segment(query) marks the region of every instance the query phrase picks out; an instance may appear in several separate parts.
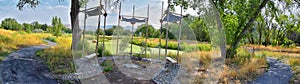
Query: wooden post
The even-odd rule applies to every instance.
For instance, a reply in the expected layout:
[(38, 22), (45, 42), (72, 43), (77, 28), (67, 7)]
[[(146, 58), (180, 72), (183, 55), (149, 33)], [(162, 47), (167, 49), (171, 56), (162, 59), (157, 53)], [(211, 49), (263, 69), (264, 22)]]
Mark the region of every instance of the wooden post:
[(162, 7), (161, 14), (160, 25), (161, 25), (159, 33), (159, 53), (158, 58), (161, 59), (161, 55), (160, 57), (161, 53), (161, 48), (162, 44), (161, 44), (162, 30), (163, 20), (162, 20), (164, 12), (163, 10), (164, 4), (163, 0), (162, 2)]
[(105, 5), (105, 11), (104, 9), (105, 13), (103, 14), (104, 16), (104, 25), (103, 30), (104, 34), (103, 32), (102, 46), (103, 44), (102, 49), (102, 55), (104, 58), (105, 53), (104, 55), (105, 51), (105, 41), (104, 43), (105, 39), (105, 32), (106, 26), (107, 12), (107, 4), (108, 6), (107, 0), (106, 0)]
[(146, 24), (146, 34), (145, 47), (145, 57), (147, 57), (147, 49), (148, 45), (147, 47), (148, 34), (148, 28), (149, 14), (149, 3), (148, 5), (147, 13)]
[(170, 0), (168, 0), (167, 14), (167, 20), (166, 27), (167, 25), (166, 30), (166, 38), (165, 51), (165, 60), (167, 56), (168, 43), (168, 39), (170, 38), (168, 38), (169, 24), (169, 12)]
[[(120, 26), (121, 12), (121, 1), (119, 7), (119, 11), (118, 24), (118, 30)], [(118, 34), (117, 36), (117, 43), (116, 52), (116, 56), (118, 56), (119, 42), (119, 36)], [(119, 32), (117, 33), (119, 34)]]
[(87, 3), (85, 1), (85, 5), (84, 18), (84, 27), (83, 32), (82, 45), (82, 56), (84, 56), (84, 50), (85, 52), (84, 47), (85, 34), (86, 26), (87, 14), (86, 15), (87, 7)]
[[(133, 54), (132, 50), (133, 40), (134, 30), (133, 32), (135, 22), (130, 23), (132, 24), (132, 30), (131, 43), (130, 55), (132, 56), (132, 52)], [(132, 16), (134, 19), (135, 7), (136, 6), (133, 6), (133, 16)]]
[[(98, 51), (99, 47), (99, 37), (100, 33), (101, 19), (101, 14), (99, 14), (98, 19), (97, 32), (96, 36), (97, 34), (96, 38), (97, 36), (96, 49), (95, 51), (97, 56), (99, 55)], [(102, 1), (103, 0), (100, 0), (100, 6), (102, 10), (102, 3), (101, 5)]]
[[(181, 5), (181, 12), (180, 16), (181, 18), (179, 24), (179, 35), (177, 43), (178, 42), (177, 56), (176, 60), (179, 61), (179, 56), (180, 52), (179, 54), (180, 49), (180, 45), (181, 33), (182, 24), (183, 14), (182, 16), (183, 10), (182, 12), (183, 8), (183, 5)], [(183, 0), (182, 1), (183, 3)]]

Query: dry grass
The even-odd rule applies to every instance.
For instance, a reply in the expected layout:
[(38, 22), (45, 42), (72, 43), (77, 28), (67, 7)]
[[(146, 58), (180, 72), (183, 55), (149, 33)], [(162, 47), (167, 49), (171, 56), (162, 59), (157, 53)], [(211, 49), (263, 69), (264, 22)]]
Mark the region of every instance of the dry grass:
[(257, 50), (270, 51), (277, 52), (281, 52), (296, 53), (300, 53), (300, 49), (295, 47), (289, 48), (284, 47), (280, 46), (267, 46), (259, 45), (249, 44), (245, 46), (249, 47), (253, 47)]
[(270, 56), (278, 59), (279, 60), (280, 60), (285, 63), (290, 65), (294, 73), (294, 75), (292, 79), (291, 80), (292, 84), (294, 81), (294, 80), (299, 81), (294, 83), (299, 83), (300, 81), (300, 54), (295, 53), (279, 52), (263, 51), (258, 51), (260, 52), (256, 52), (256, 54), (264, 55), (266, 56)]
[(38, 45), (43, 43), (42, 38), (45, 38), (51, 34), (34, 33), (27, 33), (19, 31), (15, 31), (0, 29), (0, 60), (5, 58), (5, 56), (6, 56), (10, 53), (22, 47), (27, 46)]
[[(255, 55), (253, 56), (249, 53), (246, 51), (239, 49), (238, 52), (237, 56), (235, 58), (227, 59), (226, 58), (225, 64), (223, 67), (224, 70), (216, 75), (216, 77), (220, 77), (220, 79), (219, 83), (229, 84), (234, 83), (232, 84), (239, 83), (247, 83), (245, 82), (255, 78), (263, 73), (267, 67), (267, 62), (265, 56), (259, 56)], [(186, 77), (185, 82), (202, 83), (203, 83), (206, 78), (210, 76), (209, 75), (208, 71), (215, 71), (211, 68), (212, 60), (216, 58), (211, 58), (211, 52), (207, 51), (198, 51), (196, 52), (186, 53), (180, 58), (182, 58), (182, 62), (181, 63), (188, 73), (190, 73), (190, 77), (188, 76), (184, 76)], [(193, 78), (192, 76), (197, 76)], [(199, 59), (197, 60), (194, 59)]]
[(21, 32), (17, 32), (9, 30), (0, 29), (0, 51), (10, 50), (13, 49), (17, 49), (19, 45), (20, 46), (28, 46), (41, 44), (43, 42), (40, 39), (44, 37), (44, 34), (29, 34)]
[(47, 64), (49, 69), (55, 73), (60, 74), (68, 73), (73, 72), (74, 72), (74, 67), (72, 54), (71, 47), (71, 39), (69, 36), (68, 38), (64, 37), (60, 37), (56, 39), (58, 45), (55, 46), (38, 52), (38, 56), (42, 58), (42, 59), (46, 61), (46, 65)]

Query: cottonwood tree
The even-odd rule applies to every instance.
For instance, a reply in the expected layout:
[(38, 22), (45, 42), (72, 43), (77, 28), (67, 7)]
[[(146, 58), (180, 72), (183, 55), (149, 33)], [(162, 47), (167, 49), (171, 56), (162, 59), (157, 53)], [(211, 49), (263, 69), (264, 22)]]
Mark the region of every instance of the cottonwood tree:
[(10, 30), (22, 30), (23, 29), (22, 25), (17, 22), (16, 19), (11, 18), (7, 18), (5, 19), (1, 22), (1, 26), (5, 29)]
[[(179, 0), (171, 0), (171, 7), (182, 5), (186, 8), (190, 7), (194, 9), (198, 10), (198, 14), (201, 14), (202, 10), (201, 6), (198, 5), (205, 2), (203, 1), (211, 1), (213, 4), (217, 9), (219, 13), (225, 29), (226, 31), (226, 36), (227, 42), (230, 46), (230, 47), (227, 51), (226, 56), (227, 58), (235, 56), (237, 48), (239, 47), (239, 44), (242, 40), (248, 34), (252, 34), (248, 32), (253, 29), (253, 26), (258, 17), (260, 17), (261, 11), (268, 6), (268, 11), (265, 12), (274, 12), (278, 9), (275, 5), (275, 3), (285, 3), (284, 5), (288, 6), (297, 5), (299, 8), (300, 1), (298, 0), (183, 0), (185, 1)], [(277, 18), (275, 13), (273, 13), (273, 18)], [(270, 25), (266, 24), (270, 27), (272, 27)]]
[(63, 23), (61, 22), (61, 18), (60, 18), (56, 16), (52, 18), (52, 22), (53, 30), (52, 34), (57, 37), (62, 35), (62, 30), (64, 27)]

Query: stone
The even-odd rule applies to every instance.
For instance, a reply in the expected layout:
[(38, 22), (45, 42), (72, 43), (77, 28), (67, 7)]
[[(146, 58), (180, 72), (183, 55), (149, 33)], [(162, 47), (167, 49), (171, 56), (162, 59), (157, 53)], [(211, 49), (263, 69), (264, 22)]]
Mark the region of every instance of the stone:
[(139, 68), (139, 66), (135, 64), (124, 64), (122, 65), (126, 68), (134, 69)]

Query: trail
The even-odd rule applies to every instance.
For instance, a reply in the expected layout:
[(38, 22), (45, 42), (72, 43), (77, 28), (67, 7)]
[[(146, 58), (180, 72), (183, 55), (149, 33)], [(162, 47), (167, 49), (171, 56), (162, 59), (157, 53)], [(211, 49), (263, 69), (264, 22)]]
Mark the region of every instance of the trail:
[(48, 45), (44, 45), (28, 47), (29, 48), (23, 48), (17, 51), (10, 54), (0, 65), (0, 81), (2, 81), (2, 84), (57, 84), (57, 82), (52, 76), (46, 65), (42, 63), (41, 59), (37, 58), (35, 52), (42, 49), (48, 48), (48, 47), (56, 45), (57, 44), (46, 40), (44, 41), (48, 42)]
[(289, 84), (289, 80), (291, 79), (292, 75), (293, 74), (290, 66), (286, 64), (282, 63), (284, 62), (279, 61), (274, 58), (272, 58), (268, 57), (267, 60), (270, 65), (269, 69), (261, 76), (257, 78), (257, 79), (253, 81), (248, 83), (249, 84)]

